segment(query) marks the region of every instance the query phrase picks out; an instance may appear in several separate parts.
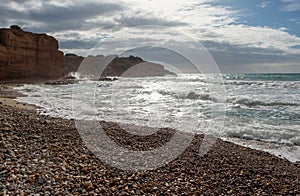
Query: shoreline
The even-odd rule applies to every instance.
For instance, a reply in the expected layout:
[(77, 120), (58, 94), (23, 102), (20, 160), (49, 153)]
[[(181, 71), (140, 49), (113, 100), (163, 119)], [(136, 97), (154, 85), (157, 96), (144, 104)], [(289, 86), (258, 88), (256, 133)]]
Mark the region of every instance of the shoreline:
[[(21, 193), (72, 194), (133, 194), (177, 194), (181, 193), (194, 194), (288, 194), (300, 194), (300, 165), (277, 157), (269, 153), (245, 147), (219, 139), (210, 151), (202, 157), (197, 153), (202, 140), (201, 135), (196, 136), (184, 153), (166, 165), (154, 170), (142, 172), (125, 171), (114, 168), (104, 163), (92, 154), (87, 148), (80, 137), (73, 121), (60, 118), (53, 118), (37, 114), (35, 108), (28, 104), (18, 103), (12, 99), (14, 94), (3, 93), (1, 87), (1, 125), (0, 130), (2, 141), (1, 146), (3, 157), (1, 169), (1, 183), (0, 192), (8, 194), (13, 193)], [(121, 144), (127, 147), (146, 149), (145, 144), (155, 146), (155, 140), (150, 138), (140, 141), (135, 138), (124, 137), (124, 133), (117, 127), (115, 123), (103, 122), (107, 127), (107, 131), (112, 138), (119, 138)], [(127, 138), (129, 142), (122, 142), (122, 138)], [(7, 98), (2, 98), (6, 94)], [(169, 137), (166, 133), (164, 136)]]
[(257, 150), (266, 152), (276, 156), (282, 159), (286, 159), (291, 162), (294, 163), (300, 164), (300, 146), (271, 142), (255, 140), (252, 140), (240, 138), (236, 138), (222, 137), (221, 139), (225, 141), (228, 141), (241, 146)]
[[(296, 163), (300, 163), (300, 157), (294, 154), (300, 153), (300, 146), (296, 146), (283, 143), (279, 143), (268, 141), (255, 140), (251, 140), (240, 137), (229, 137), (223, 136), (225, 137), (220, 137), (222, 140), (231, 142), (235, 144), (253, 149), (262, 151), (267, 152), (278, 157), (283, 159), (287, 159), (292, 162)], [(61, 80), (39, 81), (31, 81), (25, 82), (27, 81), (20, 81), (25, 83), (22, 84), (17, 82), (9, 83), (13, 87), (22, 85), (27, 84), (36, 85), (40, 84), (49, 85), (59, 85), (72, 84), (77, 81), (75, 81), (72, 79), (59, 79)], [(29, 107), (39, 109), (43, 109), (38, 106), (33, 104), (31, 104), (24, 102), (13, 101), (13, 105), (15, 106), (20, 105), (20, 106), (24, 105), (25, 107)], [(10, 89), (9, 93), (16, 94), (13, 98), (21, 97), (27, 95), (21, 94), (18, 90)], [(71, 118), (65, 118), (68, 119), (73, 119)], [(1, 98), (1, 93), (0, 95), (0, 100)], [(11, 97), (13, 96), (9, 96), (7, 97)]]
[(32, 104), (24, 103), (19, 102), (15, 100), (17, 98), (27, 96), (22, 93), (12, 88), (22, 86), (26, 84), (41, 84), (41, 82), (35, 82), (29, 83), (23, 82), (25, 83), (19, 82), (0, 82), (0, 104), (1, 104), (13, 107), (17, 109), (21, 109), (37, 111), (35, 110), (38, 109), (38, 106)]

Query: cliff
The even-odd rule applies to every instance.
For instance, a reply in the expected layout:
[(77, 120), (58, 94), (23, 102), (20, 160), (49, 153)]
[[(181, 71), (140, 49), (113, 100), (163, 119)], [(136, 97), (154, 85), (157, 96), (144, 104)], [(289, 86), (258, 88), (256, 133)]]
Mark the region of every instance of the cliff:
[(65, 54), (64, 59), (64, 64), (63, 75), (65, 76), (72, 72), (76, 72), (78, 69), (84, 58), (85, 57), (78, 56), (74, 54)]
[(0, 80), (9, 79), (15, 79), (31, 77), (36, 77), (48, 79), (56, 79), (61, 77), (64, 64), (63, 63), (63, 53), (58, 50), (58, 41), (54, 38), (45, 34), (35, 34), (30, 32), (26, 32), (21, 30), (7, 29), (0, 29)]
[(149, 62), (145, 61), (139, 57), (130, 56), (130, 57), (103, 56), (102, 55), (94, 56), (90, 56), (85, 58), (71, 54), (64, 56), (64, 66), (65, 64), (64, 72), (66, 75), (71, 72), (75, 72), (77, 71), (84, 75), (88, 75), (98, 77), (114, 76), (135, 77), (159, 76), (170, 75), (175, 75), (175, 74), (165, 69), (162, 65)]

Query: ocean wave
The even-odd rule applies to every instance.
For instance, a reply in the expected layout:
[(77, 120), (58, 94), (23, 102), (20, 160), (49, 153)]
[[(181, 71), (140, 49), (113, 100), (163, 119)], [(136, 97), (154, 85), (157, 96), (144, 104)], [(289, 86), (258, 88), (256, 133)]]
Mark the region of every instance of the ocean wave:
[(208, 93), (204, 93), (200, 94), (193, 91), (187, 93), (181, 92), (165, 91), (159, 90), (158, 92), (163, 95), (168, 95), (172, 96), (176, 98), (182, 99), (199, 100), (210, 101), (218, 103), (219, 102), (217, 98), (213, 97), (209, 94)]
[(298, 136), (292, 137), (294, 138), (286, 139), (279, 138), (275, 139), (275, 138), (272, 139), (268, 137), (260, 137), (256, 135), (247, 134), (242, 132), (228, 132), (227, 135), (228, 136), (232, 138), (236, 138), (245, 140), (260, 141), (270, 143), (282, 144), (287, 145), (291, 145), (300, 146), (300, 137)]
[(258, 73), (250, 73), (248, 74), (225, 74), (223, 75), (224, 79), (229, 80), (236, 80), (259, 81), (257, 80), (264, 81), (300, 81), (300, 74), (298, 73), (264, 73), (266, 74)]
[(295, 145), (300, 146), (300, 136), (297, 136), (292, 138), (288, 141), (290, 141)]
[(257, 86), (275, 88), (293, 89), (300, 89), (300, 82), (298, 81), (247, 81), (236, 80), (232, 81), (225, 81), (224, 84), (226, 85), (243, 86), (247, 85), (248, 86)]
[(226, 85), (261, 85), (265, 84), (263, 82), (251, 81), (227, 81), (223, 83)]
[(227, 99), (228, 104), (229, 103), (243, 105), (250, 107), (259, 106), (300, 106), (300, 104), (299, 103), (289, 102), (279, 102), (281, 101), (267, 102), (258, 100), (254, 100), (249, 98), (242, 97), (238, 97), (236, 98), (231, 98)]
[(276, 82), (269, 82), (264, 84), (266, 85), (264, 86), (268, 87), (272, 87), (287, 88), (300, 89), (300, 82), (278, 82), (280, 83)]
[(187, 99), (197, 100), (198, 99), (203, 100), (207, 100), (215, 102), (219, 102), (217, 101), (219, 100), (213, 97), (209, 94), (203, 93), (205, 94), (199, 94), (194, 92), (190, 92), (184, 97)]

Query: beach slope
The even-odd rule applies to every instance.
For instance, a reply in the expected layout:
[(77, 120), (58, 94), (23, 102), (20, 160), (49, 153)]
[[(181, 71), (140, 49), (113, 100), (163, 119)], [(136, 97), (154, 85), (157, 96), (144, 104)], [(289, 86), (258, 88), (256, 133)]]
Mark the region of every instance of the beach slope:
[[(0, 134), (1, 138), (0, 145), (0, 195), (40, 193), (52, 195), (80, 194), (78, 195), (96, 194), (109, 195), (113, 194), (122, 195), (139, 195), (144, 194), (149, 195), (192, 194), (257, 195), (293, 195), (300, 194), (300, 165), (277, 157), (268, 153), (251, 149), (218, 139), (213, 148), (203, 156), (199, 156), (198, 150), (203, 137), (199, 135), (195, 137), (191, 144), (181, 156), (163, 167), (151, 171), (139, 172), (119, 170), (103, 163), (92, 154), (83, 143), (72, 120), (54, 118), (38, 115), (36, 111), (29, 106), (20, 105), (3, 98), (0, 105)], [(143, 144), (152, 145), (158, 141), (148, 137), (147, 139), (131, 137), (126, 137), (126, 133), (118, 128), (115, 123), (101, 122), (110, 137), (119, 140), (119, 144), (123, 144), (127, 147), (133, 146), (144, 150)], [(164, 141), (164, 137), (169, 137), (173, 134), (162, 134), (159, 141)], [(130, 142), (121, 142), (122, 138), (127, 138)]]

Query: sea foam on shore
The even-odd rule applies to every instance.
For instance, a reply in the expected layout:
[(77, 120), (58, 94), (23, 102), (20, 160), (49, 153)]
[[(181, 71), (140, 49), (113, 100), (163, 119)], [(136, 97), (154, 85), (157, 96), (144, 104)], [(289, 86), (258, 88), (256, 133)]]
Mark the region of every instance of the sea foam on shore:
[[(198, 133), (210, 133), (237, 143), (270, 152), (278, 156), (287, 158), (292, 161), (300, 161), (298, 148), (300, 143), (300, 115), (298, 110), (300, 101), (300, 85), (299, 74), (228, 74), (223, 75), (224, 80), (207, 80), (205, 75), (180, 75), (176, 77), (121, 78), (113, 82), (84, 80), (74, 84), (64, 85), (27, 85), (15, 88), (28, 96), (17, 98), (18, 101), (38, 105), (42, 114), (70, 119), (92, 119), (105, 120), (128, 124), (134, 124), (153, 127), (168, 127), (183, 131)], [(224, 85), (225, 93), (211, 92), (209, 85)]]

